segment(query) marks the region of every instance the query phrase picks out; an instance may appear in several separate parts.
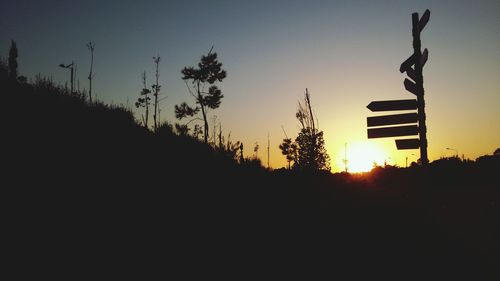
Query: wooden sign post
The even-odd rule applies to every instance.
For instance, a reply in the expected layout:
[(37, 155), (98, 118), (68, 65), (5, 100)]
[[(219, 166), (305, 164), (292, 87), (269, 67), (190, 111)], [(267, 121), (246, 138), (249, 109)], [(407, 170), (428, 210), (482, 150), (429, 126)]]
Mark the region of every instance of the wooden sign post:
[(404, 83), (405, 89), (415, 95), (417, 99), (403, 100), (373, 101), (366, 107), (372, 111), (417, 110), (417, 112), (401, 114), (369, 117), (367, 119), (367, 126), (372, 127), (403, 124), (410, 123), (418, 123), (418, 125), (394, 126), (390, 127), (372, 128), (368, 128), (368, 138), (376, 138), (415, 135), (419, 135), (419, 139), (402, 139), (396, 140), (396, 145), (399, 150), (404, 149), (415, 149), (420, 148), (420, 157), (422, 165), (427, 165), (429, 162), (427, 152), (427, 136), (424, 93), (422, 69), (428, 59), (428, 50), (421, 51), (420, 33), (428, 22), (430, 17), (430, 11), (426, 10), (420, 19), (417, 12), (412, 14), (412, 18), (413, 54), (401, 64), (399, 69), (401, 73), (406, 72), (409, 78), (405, 78)]

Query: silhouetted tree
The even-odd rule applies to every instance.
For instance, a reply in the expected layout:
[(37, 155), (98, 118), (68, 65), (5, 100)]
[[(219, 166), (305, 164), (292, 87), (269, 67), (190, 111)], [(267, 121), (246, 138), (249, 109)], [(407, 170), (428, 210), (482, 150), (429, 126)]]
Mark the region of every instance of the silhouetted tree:
[(142, 76), (143, 88), (140, 93), (140, 97), (138, 99), (135, 104), (136, 108), (144, 107), (145, 109), (145, 115), (143, 115), (143, 123), (146, 128), (148, 128), (149, 110), (150, 98), (148, 95), (152, 92), (147, 88), (146, 81), (146, 74), (145, 70), (142, 74)]
[(258, 158), (258, 154), (259, 146), (258, 142), (255, 142), (254, 151), (256, 160)]
[(159, 79), (159, 66), (160, 58), (159, 56), (157, 57), (153, 57), (153, 59), (155, 64), (156, 72), (155, 70), (156, 83), (152, 86), (154, 99), (154, 112), (153, 116), (154, 122), (154, 130), (156, 131), (158, 124), (159, 121), (157, 117), (158, 111), (158, 101), (159, 103), (158, 97), (160, 90), (161, 86), (160, 86), (158, 81)]
[(95, 44), (91, 41), (90, 40), (87, 44), (87, 48), (88, 48), (91, 54), (90, 69), (88, 78), (89, 82), (89, 100), (91, 104), (92, 102), (92, 88), (93, 70), (93, 57), (95, 46)]
[(240, 148), (239, 146), (240, 154), (240, 164), (243, 164), (244, 163), (243, 148), (243, 143), (240, 143)]
[(497, 148), (494, 152), (493, 154), (496, 155), (500, 155), (500, 148)]
[(312, 170), (330, 170), (329, 160), (329, 156), (326, 151), (323, 135), (323, 132), (317, 129), (314, 114), (311, 106), (309, 93), (306, 88), (306, 91), (303, 103), (299, 102), (296, 117), (301, 125), (301, 129), (295, 141), (296, 151), (295, 158), (293, 158), (292, 140), (285, 139), (283, 143), (280, 146), (284, 155), (290, 155), (290, 157), (294, 162), (294, 167)]
[(280, 143), (279, 147), (283, 155), (285, 155), (288, 163), (288, 169), (292, 168), (291, 167), (291, 161), (295, 162), (298, 156), (297, 155), (298, 151), (297, 150), (297, 145), (294, 141), (293, 143), (291, 138), (285, 138), (281, 144)]
[[(180, 120), (187, 116), (191, 117), (198, 113), (201, 110), (204, 123), (204, 142), (208, 144), (209, 128), (207, 114), (208, 109), (215, 109), (219, 107), (223, 96), (221, 90), (215, 85), (216, 81), (220, 82), (227, 76), (226, 71), (222, 69), (222, 63), (218, 62), (217, 57), (217, 53), (212, 53), (212, 48), (206, 56), (202, 56), (197, 68), (193, 67), (186, 67), (181, 71), (189, 91), (195, 100), (196, 105), (195, 107), (191, 107), (184, 102), (181, 104), (175, 106), (176, 117)], [(191, 86), (188, 85), (187, 80), (191, 80)]]
[(11, 46), (9, 52), (8, 63), (9, 75), (9, 79), (13, 81), (17, 81), (18, 71), (18, 64), (17, 59), (18, 55), (18, 51), (16, 43), (14, 40), (11, 40)]

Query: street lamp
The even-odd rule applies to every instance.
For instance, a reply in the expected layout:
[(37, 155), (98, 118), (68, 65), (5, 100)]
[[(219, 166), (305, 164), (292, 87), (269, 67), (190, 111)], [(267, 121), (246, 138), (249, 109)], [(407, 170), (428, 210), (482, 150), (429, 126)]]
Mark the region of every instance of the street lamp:
[(458, 150), (456, 149), (450, 148), (446, 148), (447, 150), (451, 150), (455, 151), (456, 155), (457, 159), (458, 157)]
[[(408, 166), (408, 156), (406, 156), (406, 169)], [(412, 153), (411, 155), (414, 156), (416, 155)]]
[(72, 60), (72, 63), (67, 65), (62, 64), (58, 65), (62, 68), (70, 69), (70, 76), (71, 94), (73, 94), (74, 90), (73, 82), (74, 80), (74, 63)]

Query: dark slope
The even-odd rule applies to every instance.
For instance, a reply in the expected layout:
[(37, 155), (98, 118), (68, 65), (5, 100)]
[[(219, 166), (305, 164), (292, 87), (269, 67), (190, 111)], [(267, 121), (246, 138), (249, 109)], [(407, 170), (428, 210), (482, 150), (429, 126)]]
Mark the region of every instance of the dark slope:
[(311, 279), (320, 274), (330, 277), (420, 279), (454, 278), (485, 279), (497, 277), (498, 251), (498, 186), (494, 172), (498, 165), (498, 159), (467, 166), (449, 162), (437, 163), (428, 169), (377, 169), (365, 177), (284, 171), (267, 172), (259, 168), (238, 165), (235, 161), (192, 139), (176, 136), (166, 126), (156, 135), (137, 125), (131, 113), (122, 108), (98, 104), (88, 105), (82, 97), (68, 95), (47, 81), (40, 81), (32, 85), (2, 84), (4, 115), (2, 122), (6, 168), (4, 182), (7, 215), (12, 221), (13, 260), (28, 260), (41, 276), (52, 274), (66, 277), (95, 276), (95, 269), (103, 269), (109, 277), (126, 276), (144, 279), (150, 274), (191, 276), (261, 277)]

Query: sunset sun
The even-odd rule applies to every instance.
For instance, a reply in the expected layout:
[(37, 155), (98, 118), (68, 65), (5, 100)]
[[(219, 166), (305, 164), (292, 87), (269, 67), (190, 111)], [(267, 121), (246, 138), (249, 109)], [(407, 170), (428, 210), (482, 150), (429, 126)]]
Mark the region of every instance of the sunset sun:
[(366, 172), (370, 171), (373, 167), (375, 163), (379, 164), (383, 163), (385, 158), (385, 154), (383, 150), (376, 145), (375, 143), (367, 141), (360, 141), (348, 145), (347, 150), (347, 167), (349, 172), (359, 173), (360, 172)]

